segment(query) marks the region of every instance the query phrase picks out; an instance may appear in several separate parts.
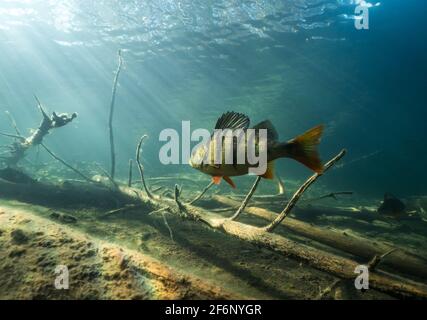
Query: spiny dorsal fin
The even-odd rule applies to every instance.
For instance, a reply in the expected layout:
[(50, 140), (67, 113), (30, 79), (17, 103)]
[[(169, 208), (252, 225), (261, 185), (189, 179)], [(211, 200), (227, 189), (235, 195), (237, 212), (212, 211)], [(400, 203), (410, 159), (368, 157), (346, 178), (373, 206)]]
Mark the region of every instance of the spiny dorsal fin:
[(215, 129), (246, 129), (248, 128), (250, 123), (250, 119), (245, 115), (240, 113), (238, 113), (231, 111), (232, 112), (227, 112), (222, 115), (218, 120), (216, 124)]
[(268, 141), (277, 141), (279, 138), (278, 134), (273, 124), (268, 120), (262, 121), (264, 122), (259, 123), (252, 128), (257, 130), (262, 129), (267, 129), (267, 137)]

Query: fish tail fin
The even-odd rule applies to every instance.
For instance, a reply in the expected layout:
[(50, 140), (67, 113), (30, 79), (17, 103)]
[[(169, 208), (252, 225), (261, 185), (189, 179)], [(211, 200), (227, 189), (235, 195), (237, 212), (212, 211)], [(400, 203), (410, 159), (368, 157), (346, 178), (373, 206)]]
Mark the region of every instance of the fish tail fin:
[(324, 126), (320, 125), (313, 128), (291, 140), (283, 143), (279, 143), (276, 148), (275, 157), (276, 158), (286, 157), (291, 158), (303, 164), (315, 172), (320, 173), (323, 171), (323, 166), (321, 162), (317, 148), (318, 144), (320, 143), (320, 139), (323, 132)]

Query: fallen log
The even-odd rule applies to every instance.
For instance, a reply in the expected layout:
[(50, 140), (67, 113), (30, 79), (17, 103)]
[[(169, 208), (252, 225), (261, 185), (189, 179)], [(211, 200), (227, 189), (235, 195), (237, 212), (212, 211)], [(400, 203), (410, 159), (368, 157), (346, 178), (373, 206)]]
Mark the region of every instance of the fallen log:
[(94, 206), (104, 208), (116, 208), (131, 204), (146, 205), (150, 211), (150, 203), (142, 201), (138, 190), (119, 186), (119, 189), (113, 189), (101, 184), (97, 184), (73, 181), (65, 181), (60, 184), (56, 184), (43, 182), (23, 183), (15, 183), (0, 178), (0, 198), (12, 199), (34, 204), (57, 206), (79, 205)]
[[(392, 247), (386, 244), (366, 240), (331, 230), (327, 230), (313, 226), (309, 224), (293, 218), (289, 217), (281, 223), (283, 226), (295, 233), (315, 241), (322, 243), (339, 250), (364, 258), (368, 260), (373, 258), (374, 256), (381, 255), (393, 249)], [(401, 249), (398, 249), (391, 254), (380, 264), (388, 266), (407, 275), (412, 275), (421, 278), (427, 279), (427, 261), (424, 259)], [(273, 221), (277, 217), (277, 213), (261, 208), (248, 206), (245, 210), (246, 213), (260, 218), (267, 221)], [(228, 198), (224, 196), (214, 195), (211, 199), (234, 208), (239, 206), (240, 202)]]
[[(260, 247), (268, 249), (284, 256), (290, 257), (306, 263), (312, 267), (319, 270), (324, 271), (343, 279), (355, 279), (356, 276), (355, 269), (361, 264), (353, 260), (346, 258), (291, 240), (270, 232), (265, 231), (265, 229), (248, 225), (215, 215), (200, 208), (172, 200), (168, 199), (164, 199), (161, 205), (168, 205), (168, 212), (196, 221), (203, 223), (213, 229)], [(427, 299), (427, 286), (423, 284), (407, 279), (393, 276), (380, 270), (376, 269), (369, 273), (369, 283), (370, 287), (399, 298), (418, 298)]]
[[(359, 263), (353, 260), (319, 250), (256, 227), (250, 226), (215, 215), (203, 209), (168, 198), (157, 198), (151, 199), (143, 193), (137, 190), (124, 187), (115, 190), (102, 186), (85, 183), (78, 184), (74, 182), (57, 185), (37, 182), (33, 184), (17, 184), (0, 179), (0, 196), (35, 203), (55, 205), (74, 205), (79, 204), (118, 207), (118, 203), (130, 204), (134, 203), (142, 206), (142, 212), (151, 212), (162, 207), (167, 212), (195, 221), (203, 223), (212, 229), (221, 231), (227, 234), (252, 244), (307, 263), (314, 268), (327, 272), (344, 279), (355, 279), (354, 270)], [(376, 269), (370, 273), (370, 287), (400, 298), (427, 298), (427, 286), (402, 278), (397, 278)]]

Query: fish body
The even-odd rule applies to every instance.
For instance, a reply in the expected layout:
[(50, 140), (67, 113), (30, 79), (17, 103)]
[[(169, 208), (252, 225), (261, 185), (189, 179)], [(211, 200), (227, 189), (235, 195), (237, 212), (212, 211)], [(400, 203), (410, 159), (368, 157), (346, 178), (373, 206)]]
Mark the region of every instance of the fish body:
[[(318, 155), (317, 149), (323, 129), (322, 125), (315, 127), (301, 135), (295, 138), (285, 142), (279, 142), (277, 132), (272, 123), (268, 119), (252, 127), (252, 140), (249, 135), (241, 135), (242, 139), (238, 141), (233, 135), (225, 136), (220, 139), (215, 139), (213, 134), (211, 139), (207, 145), (203, 145), (197, 148), (190, 159), (190, 164), (193, 168), (197, 169), (206, 174), (211, 175), (215, 184), (219, 184), (223, 177), (234, 189), (235, 185), (230, 177), (245, 175), (260, 164), (251, 162), (245, 155), (243, 161), (239, 157), (239, 152), (241, 147), (246, 151), (249, 143), (253, 143), (255, 151), (258, 155), (262, 152), (266, 152), (267, 164), (266, 171), (259, 175), (266, 179), (274, 179), (274, 161), (285, 157), (294, 159), (300, 162), (316, 172), (322, 172), (323, 168)], [(218, 120), (214, 130), (227, 130), (233, 133), (239, 133), (248, 131), (250, 120), (246, 115), (234, 112), (226, 112)], [(262, 128), (266, 130), (266, 143), (262, 143), (259, 132)], [(227, 162), (227, 153), (232, 155), (232, 162)], [(220, 158), (219, 162), (216, 158)]]

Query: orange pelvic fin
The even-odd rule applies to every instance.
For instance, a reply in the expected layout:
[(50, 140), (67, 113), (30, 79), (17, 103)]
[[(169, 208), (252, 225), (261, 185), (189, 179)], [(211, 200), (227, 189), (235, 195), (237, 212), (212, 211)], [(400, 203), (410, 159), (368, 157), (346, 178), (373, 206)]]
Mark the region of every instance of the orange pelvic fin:
[(213, 176), (212, 179), (213, 183), (217, 185), (219, 185), (221, 181), (222, 177), (220, 176)]
[(232, 181), (230, 177), (226, 176), (223, 177), (226, 182), (233, 188), (234, 188), (235, 190), (236, 186), (233, 181)]

